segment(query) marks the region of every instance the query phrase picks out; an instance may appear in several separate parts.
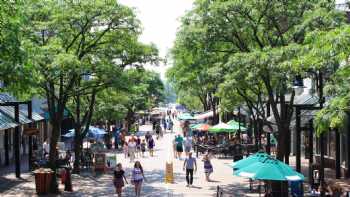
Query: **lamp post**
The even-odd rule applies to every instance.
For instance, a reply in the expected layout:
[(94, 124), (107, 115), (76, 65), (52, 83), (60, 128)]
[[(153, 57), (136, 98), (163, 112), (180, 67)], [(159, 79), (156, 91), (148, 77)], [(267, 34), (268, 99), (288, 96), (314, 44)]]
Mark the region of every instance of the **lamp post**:
[[(315, 106), (312, 104), (293, 105), (296, 109), (296, 169), (299, 173), (301, 170), (301, 148), (300, 150), (301, 142), (301, 111), (304, 110), (319, 110), (323, 108), (324, 99), (323, 96), (323, 75), (321, 71), (319, 71), (314, 74), (316, 74), (317, 86), (318, 93), (319, 99), (318, 104), (319, 102), (319, 106)], [(320, 178), (320, 183), (323, 183), (324, 179), (324, 150), (323, 139), (323, 135), (322, 133), (319, 137), (320, 151), (320, 173), (319, 180)], [(294, 79), (293, 86), (294, 90), (304, 89), (304, 85), (300, 76), (296, 76), (295, 81)], [(310, 147), (309, 151), (311, 152), (309, 156), (310, 156), (309, 161), (309, 170), (311, 169), (310, 164), (312, 164), (313, 160), (313, 155), (312, 150), (313, 152), (313, 147)], [(309, 137), (312, 138), (313, 134), (313, 128), (311, 125), (309, 129)], [(309, 142), (310, 146), (314, 144), (310, 142), (312, 139)], [(310, 184), (312, 180), (310, 177)], [(311, 121), (309, 124), (312, 125)], [(309, 177), (310, 175), (312, 173), (309, 173)]]

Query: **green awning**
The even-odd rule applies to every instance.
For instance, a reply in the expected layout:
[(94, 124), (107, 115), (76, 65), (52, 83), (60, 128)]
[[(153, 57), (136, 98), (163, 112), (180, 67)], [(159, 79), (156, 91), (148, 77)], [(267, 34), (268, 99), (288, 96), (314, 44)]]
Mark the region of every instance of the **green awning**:
[(209, 132), (212, 133), (235, 133), (236, 131), (236, 129), (232, 126), (225, 123), (220, 123), (208, 129)]
[(243, 131), (246, 131), (248, 129), (244, 127), (243, 124), (238, 124), (240, 123), (234, 120), (232, 120), (227, 123), (228, 124), (232, 126), (237, 130), (241, 129), (239, 130)]

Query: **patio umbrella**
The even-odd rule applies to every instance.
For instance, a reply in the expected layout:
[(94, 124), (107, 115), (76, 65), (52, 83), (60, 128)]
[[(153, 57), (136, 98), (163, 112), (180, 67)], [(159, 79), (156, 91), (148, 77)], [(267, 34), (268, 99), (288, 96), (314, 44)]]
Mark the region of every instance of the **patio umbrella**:
[(195, 124), (190, 126), (191, 129), (201, 131), (208, 131), (208, 130), (211, 126), (209, 124), (199, 123), (200, 124)]
[(234, 170), (238, 170), (260, 161), (270, 156), (267, 153), (263, 152), (258, 152), (244, 159), (242, 159), (238, 161), (233, 163), (232, 166)]
[(209, 132), (212, 133), (232, 133), (236, 132), (236, 129), (230, 125), (229, 125), (225, 123), (220, 123), (208, 129)]
[(195, 119), (191, 114), (187, 113), (183, 113), (179, 115), (178, 118), (180, 120), (195, 120)]
[(247, 166), (240, 169), (234, 173), (236, 175), (257, 180), (264, 180), (285, 181), (297, 181), (304, 180), (304, 176), (294, 170), (288, 165), (278, 160), (271, 157), (267, 157), (264, 159), (260, 159), (259, 161)]
[(212, 126), (208, 124), (203, 124), (198, 127), (196, 129), (200, 131), (208, 131)]
[(244, 131), (246, 131), (248, 129), (243, 126), (241, 125), (243, 124), (238, 124), (240, 123), (234, 120), (232, 120), (226, 123), (232, 126), (237, 130), (241, 129), (239, 130)]

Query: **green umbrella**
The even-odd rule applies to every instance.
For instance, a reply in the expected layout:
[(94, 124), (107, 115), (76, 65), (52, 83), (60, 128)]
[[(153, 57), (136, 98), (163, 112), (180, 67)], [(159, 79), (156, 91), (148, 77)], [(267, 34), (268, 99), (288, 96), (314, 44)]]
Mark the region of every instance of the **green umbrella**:
[(234, 174), (240, 176), (249, 178), (257, 180), (265, 180), (286, 181), (297, 181), (304, 180), (304, 176), (294, 170), (288, 165), (282, 162), (271, 157), (267, 157), (264, 159), (262, 159), (235, 172)]
[(183, 113), (179, 115), (178, 118), (180, 120), (195, 120), (195, 119), (191, 114), (187, 113)]
[(209, 132), (212, 133), (224, 133), (222, 132), (228, 133), (232, 133), (236, 132), (236, 129), (232, 126), (225, 123), (220, 123), (208, 129)]
[(237, 130), (241, 129), (239, 130), (244, 131), (245, 131), (248, 129), (246, 128), (240, 124), (236, 121), (234, 120), (232, 120), (227, 123), (228, 124), (232, 126)]
[(238, 161), (233, 163), (232, 166), (234, 170), (237, 170), (245, 167), (260, 161), (270, 156), (267, 153), (263, 152), (258, 152), (244, 159), (242, 159)]

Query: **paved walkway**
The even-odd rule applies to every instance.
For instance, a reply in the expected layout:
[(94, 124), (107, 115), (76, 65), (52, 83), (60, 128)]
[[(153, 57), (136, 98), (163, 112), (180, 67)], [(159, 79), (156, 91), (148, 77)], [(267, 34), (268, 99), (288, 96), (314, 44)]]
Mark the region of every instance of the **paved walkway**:
[[(183, 164), (183, 160), (173, 159), (172, 144), (172, 140), (175, 134), (173, 133), (166, 133), (164, 138), (156, 141), (156, 151), (154, 157), (149, 157), (147, 153), (145, 158), (136, 158), (142, 163), (147, 181), (143, 185), (141, 195), (147, 197), (186, 196), (211, 197), (216, 195), (216, 189), (218, 185), (222, 186), (225, 190), (230, 190), (231, 195), (223, 195), (226, 196), (258, 196), (255, 194), (250, 194), (248, 188), (249, 184), (246, 179), (238, 177), (232, 175), (232, 170), (230, 166), (232, 159), (213, 159), (214, 172), (211, 177), (215, 182), (206, 182), (204, 174), (203, 163), (200, 158), (197, 159), (198, 169), (194, 176), (194, 188), (186, 188), (185, 173), (182, 169)], [(112, 183), (112, 172), (98, 175), (92, 175), (88, 173), (80, 175), (73, 175), (73, 188), (74, 192), (70, 193), (64, 192), (60, 196), (111, 196), (115, 195), (115, 190)], [(11, 189), (0, 194), (0, 196), (35, 196), (35, 186), (33, 176), (27, 181), (19, 184)], [(168, 160), (172, 161), (174, 166), (174, 172), (175, 184), (164, 184), (165, 165)], [(117, 153), (117, 162), (121, 162), (127, 174), (128, 179), (130, 180), (130, 172), (133, 166), (122, 154)], [(134, 196), (133, 186), (129, 184), (124, 189), (124, 196)], [(143, 126), (143, 130), (150, 130), (151, 125)], [(177, 124), (174, 131), (179, 133), (179, 128)], [(60, 188), (64, 187), (61, 184)]]

